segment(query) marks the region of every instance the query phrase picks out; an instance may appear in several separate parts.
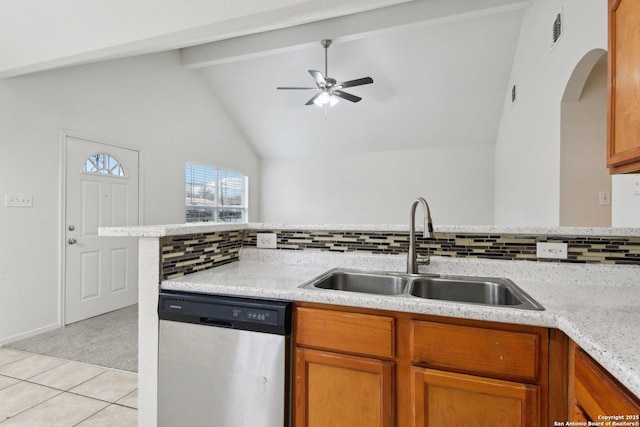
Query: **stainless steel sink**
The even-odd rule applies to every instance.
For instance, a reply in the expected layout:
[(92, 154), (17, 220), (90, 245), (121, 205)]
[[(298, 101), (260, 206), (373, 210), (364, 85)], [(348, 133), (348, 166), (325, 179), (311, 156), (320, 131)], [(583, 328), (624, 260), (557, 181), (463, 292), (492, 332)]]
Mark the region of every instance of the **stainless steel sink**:
[(332, 270), (301, 287), (309, 288), (337, 290), (351, 292), (367, 293), (383, 295), (399, 295), (405, 293), (406, 287), (408, 282), (406, 278), (387, 274), (383, 272), (379, 273), (375, 272), (365, 272), (350, 270)]
[(543, 308), (508, 279), (475, 277), (452, 277), (442, 276), (437, 278), (421, 278), (413, 280), (409, 291), (410, 295), (422, 298), (470, 303), (513, 307), (539, 310)]
[(464, 303), (507, 307), (531, 310), (544, 310), (544, 308), (508, 279), (486, 277), (408, 274), (373, 271), (342, 269), (333, 269), (299, 287), (306, 289), (341, 291), (382, 295), (447, 301)]

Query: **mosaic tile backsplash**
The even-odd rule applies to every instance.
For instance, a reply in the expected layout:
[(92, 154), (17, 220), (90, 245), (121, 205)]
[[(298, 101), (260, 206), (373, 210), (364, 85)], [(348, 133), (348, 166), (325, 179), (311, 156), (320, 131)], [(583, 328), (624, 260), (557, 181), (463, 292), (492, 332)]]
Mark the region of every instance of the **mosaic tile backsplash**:
[[(417, 240), (417, 252), (425, 256), (429, 250), (432, 255), (450, 257), (464, 257), (507, 260), (524, 260), (550, 262), (622, 264), (633, 264), (640, 265), (640, 237), (611, 237), (507, 234), (454, 234), (436, 233), (436, 239), (423, 239), (419, 233)], [(371, 254), (406, 254), (408, 249), (409, 232), (373, 232), (315, 231), (259, 230), (278, 234), (277, 245), (278, 249), (301, 250), (315, 250), (345, 252), (361, 252)], [(566, 242), (568, 246), (568, 260), (537, 259), (536, 255), (536, 242)], [(247, 229), (242, 246), (249, 247), (256, 246), (257, 231)]]
[[(458, 234), (436, 233), (436, 239), (425, 239), (419, 234), (417, 241), (417, 252), (425, 256), (428, 251), (434, 256), (476, 258), (506, 260), (523, 260), (547, 262), (617, 264), (640, 265), (640, 237), (608, 237), (510, 234)], [(241, 247), (256, 247), (258, 230), (243, 230), (161, 238), (161, 278), (167, 279), (214, 267), (238, 260), (238, 252)], [(277, 249), (346, 252), (356, 252), (368, 254), (407, 254), (409, 232), (264, 230), (259, 233), (277, 233)], [(568, 260), (537, 259), (536, 255), (536, 242), (564, 242), (568, 244)]]
[(195, 272), (215, 267), (238, 260), (238, 253), (243, 244), (243, 230), (238, 231), (229, 231), (210, 233), (204, 233), (164, 237), (160, 238), (161, 262), (161, 272), (160, 276), (163, 280), (178, 277)]

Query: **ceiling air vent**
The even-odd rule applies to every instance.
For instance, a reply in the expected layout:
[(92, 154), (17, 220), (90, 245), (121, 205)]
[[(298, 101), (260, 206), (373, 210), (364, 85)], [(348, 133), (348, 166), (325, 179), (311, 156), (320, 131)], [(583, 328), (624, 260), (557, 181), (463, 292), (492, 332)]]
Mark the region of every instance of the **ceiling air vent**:
[(563, 33), (562, 22), (562, 10), (561, 8), (554, 20), (553, 24), (552, 33), (552, 42), (551, 49), (553, 49), (558, 43), (561, 38)]

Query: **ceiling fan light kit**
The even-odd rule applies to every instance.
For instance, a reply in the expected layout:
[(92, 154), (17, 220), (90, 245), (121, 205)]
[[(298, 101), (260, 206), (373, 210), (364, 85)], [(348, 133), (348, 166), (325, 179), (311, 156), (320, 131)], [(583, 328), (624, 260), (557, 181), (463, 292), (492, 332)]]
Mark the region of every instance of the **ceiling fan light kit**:
[(337, 82), (334, 78), (328, 77), (328, 49), (333, 40), (325, 39), (320, 42), (325, 50), (325, 71), (324, 76), (320, 71), (312, 70), (308, 71), (316, 83), (316, 87), (276, 87), (280, 90), (319, 90), (320, 92), (313, 96), (305, 105), (332, 106), (338, 103), (340, 98), (356, 103), (360, 101), (362, 98), (343, 91), (344, 88), (359, 86), (373, 83), (373, 79), (368, 77), (342, 82)]

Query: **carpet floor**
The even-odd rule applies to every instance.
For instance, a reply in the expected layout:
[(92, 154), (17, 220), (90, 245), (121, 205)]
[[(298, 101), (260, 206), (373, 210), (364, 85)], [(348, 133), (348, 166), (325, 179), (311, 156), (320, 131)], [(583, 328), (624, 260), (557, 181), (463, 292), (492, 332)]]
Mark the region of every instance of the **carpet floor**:
[(132, 372), (137, 372), (137, 344), (138, 332), (137, 328), (138, 304), (71, 324), (59, 329), (31, 337), (5, 345), (6, 347), (49, 356)]

